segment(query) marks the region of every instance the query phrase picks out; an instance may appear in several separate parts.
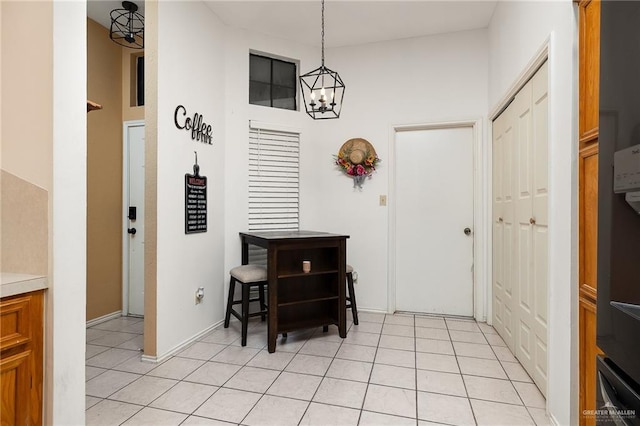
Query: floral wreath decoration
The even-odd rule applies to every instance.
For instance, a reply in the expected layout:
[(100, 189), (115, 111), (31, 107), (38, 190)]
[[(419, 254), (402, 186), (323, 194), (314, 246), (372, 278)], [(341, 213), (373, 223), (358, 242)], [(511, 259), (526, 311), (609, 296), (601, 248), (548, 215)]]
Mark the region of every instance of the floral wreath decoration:
[(381, 161), (378, 157), (374, 147), (367, 140), (360, 138), (353, 138), (345, 142), (340, 149), (337, 155), (334, 155), (336, 165), (348, 176), (352, 177), (354, 181), (354, 188), (357, 187), (361, 189), (365, 178), (370, 177), (376, 169), (377, 164)]

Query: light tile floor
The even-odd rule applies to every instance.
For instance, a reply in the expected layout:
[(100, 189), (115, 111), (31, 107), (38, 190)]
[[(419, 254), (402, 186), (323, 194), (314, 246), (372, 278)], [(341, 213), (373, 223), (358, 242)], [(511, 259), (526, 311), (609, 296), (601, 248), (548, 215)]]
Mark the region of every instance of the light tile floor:
[(548, 425), (549, 420), (545, 413), (545, 399), (491, 326), (470, 320), (412, 315), (389, 315), (361, 312), (358, 326), (350, 322), (347, 339), (340, 338), (334, 326), (326, 334), (320, 329), (289, 333), (287, 340), (279, 339), (276, 352), (270, 355), (266, 349), (266, 323), (251, 321), (247, 347), (240, 347), (240, 324), (235, 320), (228, 329), (219, 327), (159, 365), (141, 361), (143, 320), (126, 316), (87, 328), (86, 373), (86, 425), (277, 425), (319, 425), (326, 426), (359, 425), (489, 425), (493, 426)]

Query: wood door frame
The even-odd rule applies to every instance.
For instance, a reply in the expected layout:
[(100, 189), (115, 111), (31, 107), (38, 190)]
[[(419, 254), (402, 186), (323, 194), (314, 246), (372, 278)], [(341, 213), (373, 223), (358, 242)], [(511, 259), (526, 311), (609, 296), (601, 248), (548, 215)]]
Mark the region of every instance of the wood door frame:
[(485, 321), (487, 313), (487, 258), (486, 254), (487, 246), (487, 229), (489, 207), (486, 196), (487, 184), (486, 150), (482, 127), (483, 118), (467, 120), (429, 123), (392, 125), (389, 137), (389, 219), (388, 223), (389, 229), (387, 305), (387, 311), (392, 314), (396, 309), (396, 255), (396, 219), (397, 215), (395, 198), (396, 192), (396, 146), (397, 134), (401, 132), (427, 130), (436, 130), (462, 128), (471, 128), (473, 136), (473, 218), (474, 237), (473, 248), (473, 317), (479, 321)]
[(145, 120), (131, 120), (123, 122), (123, 134), (122, 145), (123, 149), (122, 188), (122, 315), (126, 317), (129, 313), (129, 257), (129, 238), (125, 221), (128, 216), (129, 192), (129, 155), (128, 132), (131, 127), (145, 126)]

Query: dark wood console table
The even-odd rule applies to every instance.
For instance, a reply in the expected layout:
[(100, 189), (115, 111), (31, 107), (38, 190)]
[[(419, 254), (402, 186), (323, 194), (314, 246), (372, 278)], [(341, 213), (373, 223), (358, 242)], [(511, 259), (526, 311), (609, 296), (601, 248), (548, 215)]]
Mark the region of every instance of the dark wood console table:
[[(310, 231), (267, 231), (240, 233), (242, 244), (242, 264), (249, 264), (249, 244), (267, 248), (268, 289), (268, 352), (274, 353), (278, 334), (306, 328), (333, 325), (337, 325), (341, 337), (346, 338), (345, 282), (346, 278), (346, 240), (349, 236)], [(311, 271), (305, 274), (302, 269), (303, 261), (311, 261)]]

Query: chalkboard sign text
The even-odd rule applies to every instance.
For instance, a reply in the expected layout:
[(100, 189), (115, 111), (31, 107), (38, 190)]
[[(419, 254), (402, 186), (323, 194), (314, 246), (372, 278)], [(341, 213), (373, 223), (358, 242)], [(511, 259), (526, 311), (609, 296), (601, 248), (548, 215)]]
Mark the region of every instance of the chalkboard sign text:
[(185, 174), (185, 234), (207, 232), (207, 178), (203, 176), (187, 174)]

